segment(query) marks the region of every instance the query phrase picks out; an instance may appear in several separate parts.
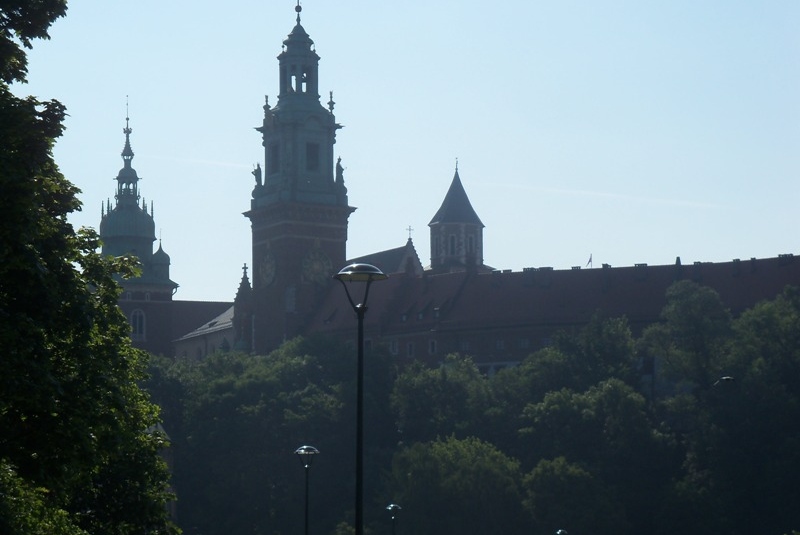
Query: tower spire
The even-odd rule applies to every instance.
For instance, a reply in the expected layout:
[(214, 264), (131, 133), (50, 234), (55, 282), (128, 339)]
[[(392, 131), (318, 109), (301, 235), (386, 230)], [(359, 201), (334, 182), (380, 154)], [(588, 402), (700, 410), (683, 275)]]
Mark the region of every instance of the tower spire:
[(130, 134), (133, 132), (129, 125), (129, 105), (128, 98), (126, 95), (126, 125), (122, 132), (125, 134), (125, 144), (123, 149), (122, 156), (126, 169), (129, 169), (131, 166), (131, 161), (134, 155), (130, 143)]
[(121, 154), (124, 164), (122, 168), (115, 179), (118, 183), (116, 198), (118, 203), (128, 203), (137, 204), (139, 200), (138, 184), (139, 178), (136, 172), (132, 167), (132, 161), (134, 153), (131, 147), (130, 136), (133, 130), (130, 126), (129, 106), (126, 98), (126, 123), (123, 132), (125, 136), (125, 143)]

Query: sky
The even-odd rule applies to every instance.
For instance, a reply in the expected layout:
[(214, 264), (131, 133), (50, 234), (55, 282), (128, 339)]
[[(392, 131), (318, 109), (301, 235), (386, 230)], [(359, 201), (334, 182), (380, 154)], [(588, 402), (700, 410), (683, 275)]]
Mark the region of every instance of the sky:
[[(456, 168), (473, 206), (484, 224), (484, 263), (499, 269), (622, 266), (724, 261), (799, 253), (798, 210), (800, 184), (800, 1), (688, 0), (431, 1), (302, 0), (302, 23), (321, 57), (319, 72), (322, 103), (332, 90), (339, 130), (334, 154), (342, 159), (351, 207), (347, 253), (350, 258), (404, 245), (410, 234), (424, 266), (430, 262), (429, 223), (444, 198)], [(157, 237), (171, 258), (171, 278), (181, 286), (174, 299), (231, 301), (251, 256), (248, 211), (254, 181), (250, 171), (265, 160), (259, 134), (265, 95), (276, 104), (280, 45), (295, 25), (295, 0), (161, 0), (73, 0), (66, 15), (51, 27), (51, 40), (36, 42), (29, 54), (29, 84), (13, 86), (17, 94), (61, 101), (68, 109), (67, 129), (53, 151), (62, 173), (82, 190), (83, 210), (70, 218), (74, 225), (98, 228), (103, 204), (114, 195), (128, 114), (141, 195), (154, 205)]]

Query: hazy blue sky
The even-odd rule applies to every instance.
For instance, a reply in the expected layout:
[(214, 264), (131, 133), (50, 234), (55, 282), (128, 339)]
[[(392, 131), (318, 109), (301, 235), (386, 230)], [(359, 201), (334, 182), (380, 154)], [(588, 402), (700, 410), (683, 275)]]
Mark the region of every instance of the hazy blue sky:
[[(342, 124), (335, 149), (342, 161), (351, 204), (359, 209), (350, 217), (348, 257), (404, 245), (409, 227), (423, 264), (430, 262), (428, 225), (447, 191), (458, 158), (460, 177), (483, 224), (485, 263), (502, 269), (585, 266), (591, 253), (594, 265), (671, 264), (679, 255), (684, 263), (799, 254), (800, 144), (800, 2), (795, 0), (621, 1), (427, 1), (305, 0), (301, 19), (320, 56), (320, 89), (325, 103), (333, 90), (337, 122)], [(71, 218), (76, 225), (99, 226), (101, 204), (114, 194), (129, 95), (134, 167), (142, 178), (140, 192), (155, 205), (156, 228), (172, 261), (171, 276), (180, 286), (176, 299), (232, 300), (244, 265), (251, 262), (249, 221), (241, 214), (249, 208), (253, 164), (264, 161), (260, 136), (253, 128), (261, 123), (265, 95), (277, 102), (277, 54), (295, 23), (294, 0), (164, 1), (75, 0), (52, 29), (52, 41), (36, 43), (30, 55), (30, 83), (15, 92), (60, 100), (68, 107), (67, 131), (54, 152), (63, 173), (83, 190), (84, 211)]]

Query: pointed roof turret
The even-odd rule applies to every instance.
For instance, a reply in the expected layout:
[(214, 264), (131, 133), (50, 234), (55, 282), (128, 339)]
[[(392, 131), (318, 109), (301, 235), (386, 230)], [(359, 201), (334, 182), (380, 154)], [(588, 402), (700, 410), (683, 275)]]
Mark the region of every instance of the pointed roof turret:
[(139, 199), (138, 184), (139, 178), (137, 172), (132, 167), (132, 160), (134, 156), (130, 141), (130, 136), (132, 129), (129, 125), (129, 118), (126, 113), (126, 125), (122, 132), (125, 134), (125, 143), (121, 154), (123, 161), (123, 167), (119, 172), (115, 179), (118, 183), (116, 198), (117, 202), (123, 204), (137, 204)]
[(249, 299), (251, 290), (252, 290), (247, 271), (248, 269), (246, 264), (244, 264), (242, 269), (243, 271), (242, 277), (236, 294), (235, 301), (238, 302), (244, 299)]
[(449, 272), (467, 270), (486, 270), (483, 261), (483, 240), (482, 231), (484, 226), (471, 204), (462, 184), (456, 163), (455, 174), (442, 204), (429, 224), (431, 236), (431, 269), (435, 272)]
[(155, 225), (152, 215), (148, 214), (145, 202), (140, 203), (140, 194), (138, 190), (138, 182), (140, 178), (132, 165), (134, 153), (131, 147), (130, 136), (132, 132), (129, 118), (126, 113), (126, 124), (123, 130), (125, 137), (125, 143), (121, 154), (123, 161), (123, 165), (115, 179), (118, 183), (113, 209), (109, 201), (104, 214), (101, 218), (100, 235), (104, 242), (104, 253), (116, 255), (133, 253), (144, 258), (149, 258), (152, 254), (152, 245), (155, 240)]
[(467, 223), (480, 226), (482, 229), (484, 226), (471, 204), (459, 176), (457, 164), (456, 166), (455, 173), (448, 191), (440, 207), (429, 224), (432, 225), (442, 223)]

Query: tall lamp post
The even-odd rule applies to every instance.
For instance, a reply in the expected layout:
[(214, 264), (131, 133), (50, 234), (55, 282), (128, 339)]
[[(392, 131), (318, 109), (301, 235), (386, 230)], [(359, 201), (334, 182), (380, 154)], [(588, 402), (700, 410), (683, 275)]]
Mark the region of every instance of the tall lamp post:
[[(363, 535), (363, 396), (364, 352), (364, 319), (367, 308), (366, 304), (371, 284), (377, 281), (385, 280), (389, 277), (375, 266), (368, 264), (354, 263), (343, 268), (333, 277), (341, 282), (344, 287), (349, 302), (356, 313), (358, 321), (358, 335), (357, 346), (358, 350), (357, 369), (357, 404), (356, 439), (356, 485), (355, 508), (355, 535)], [(348, 283), (359, 283), (364, 285), (364, 294), (360, 304), (355, 302), (348, 287)]]
[(314, 446), (305, 445), (298, 448), (294, 451), (304, 468), (305, 474), (305, 529), (304, 534), (308, 535), (309, 531), (309, 469), (312, 464), (314, 456), (320, 453)]
[(385, 508), (390, 512), (391, 518), (392, 531), (392, 535), (395, 535), (395, 529), (396, 519), (399, 512), (402, 508), (399, 504), (391, 503)]

